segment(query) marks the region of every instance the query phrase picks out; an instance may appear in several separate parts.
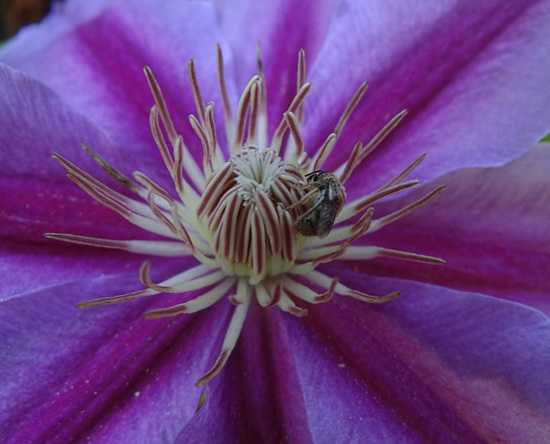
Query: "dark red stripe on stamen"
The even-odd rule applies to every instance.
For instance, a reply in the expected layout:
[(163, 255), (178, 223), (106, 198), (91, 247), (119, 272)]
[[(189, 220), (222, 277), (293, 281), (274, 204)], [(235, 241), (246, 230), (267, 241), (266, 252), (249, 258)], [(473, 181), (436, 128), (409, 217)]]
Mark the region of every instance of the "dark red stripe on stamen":
[(359, 87), (346, 107), (339, 120), (334, 130), (337, 137), (341, 134), (343, 128), (364, 94), (368, 86), (367, 82), (363, 82)]
[(411, 180), (409, 181), (393, 185), (383, 189), (379, 190), (355, 204), (354, 209), (354, 215), (376, 202), (392, 195), (416, 186), (421, 183), (417, 180)]
[(242, 199), (237, 193), (233, 193), (231, 197), (228, 201), (227, 209), (225, 212), (223, 225), (220, 231), (223, 232), (221, 251), (223, 252), (223, 256), (230, 259), (233, 259), (234, 255), (236, 231), (237, 229), (236, 225), (238, 216), (242, 203)]
[(446, 185), (442, 185), (424, 196), (416, 201), (408, 205), (403, 208), (392, 213), (377, 220), (381, 227), (395, 221), (401, 218), (415, 210), (425, 205), (433, 199), (443, 191)]
[(193, 59), (190, 59), (188, 63), (188, 76), (190, 84), (193, 94), (198, 116), (200, 122), (203, 126), (205, 122), (205, 108), (204, 103), (197, 78)]
[(315, 171), (319, 170), (330, 153), (334, 147), (337, 139), (337, 135), (335, 133), (331, 133), (327, 138), (321, 147), (317, 152), (314, 157), (314, 164), (310, 171)]
[[(302, 87), (305, 83), (306, 73), (306, 68), (305, 51), (301, 48), (298, 55), (297, 81), (297, 92), (299, 92)], [(304, 119), (304, 108), (303, 104), (297, 108), (295, 113), (297, 117), (299, 123), (302, 124)]]
[(269, 307), (277, 305), (280, 302), (282, 293), (282, 287), (281, 283), (277, 280), (268, 290), (269, 293), (271, 298), (270, 299), (267, 306)]
[(147, 201), (152, 211), (156, 218), (160, 220), (173, 234), (178, 235), (177, 230), (172, 221), (160, 210), (156, 204), (154, 199), (157, 195), (152, 189), (147, 196)]
[[(305, 83), (300, 89), (294, 98), (287, 110), (289, 112), (296, 113), (300, 107), (311, 90), (313, 84), (309, 83)], [(281, 142), (285, 132), (286, 132), (287, 126), (286, 120), (283, 116), (274, 134), (272, 139), (271, 148), (277, 152), (279, 151)]]
[(169, 149), (166, 143), (164, 136), (160, 127), (159, 118), (159, 112), (156, 106), (153, 106), (150, 111), (150, 115), (149, 119), (151, 132), (163, 160), (168, 170), (173, 174), (173, 165), (174, 163)]
[(362, 162), (384, 139), (399, 123), (403, 119), (407, 113), (407, 110), (403, 110), (395, 116), (384, 126), (382, 130), (373, 137), (365, 147), (358, 160), (358, 163)]
[(189, 114), (189, 121), (193, 129), (199, 138), (201, 142), (203, 149), (203, 167), (204, 169), (210, 160), (210, 154), (211, 150), (209, 144), (208, 137), (205, 131), (195, 116)]
[(224, 113), (226, 120), (232, 120), (233, 116), (230, 102), (225, 80), (224, 68), (223, 57), (221, 46), (217, 43), (216, 52), (216, 56), (217, 78), (223, 105)]
[(116, 212), (125, 218), (130, 219), (133, 212), (123, 204), (112, 198), (110, 194), (108, 195), (102, 192), (102, 190), (97, 187), (86, 179), (67, 172), (67, 177), (98, 202)]
[(222, 222), (225, 213), (229, 198), (234, 194), (232, 193), (225, 193), (221, 198), (216, 206), (212, 211), (209, 217), (208, 222), (208, 228), (211, 233), (217, 231)]
[(217, 138), (213, 113), (213, 106), (210, 102), (206, 109), (206, 131), (208, 135), (209, 141), (209, 149), (210, 147), (209, 156), (209, 160), (211, 163), (211, 160), (216, 154)]
[(176, 233), (177, 233), (179, 237), (194, 254), (195, 248), (191, 238), (188, 232), (184, 226), (182, 222), (178, 213), (178, 208), (175, 202), (171, 201), (170, 205), (172, 220), (176, 229)]
[(248, 205), (241, 207), (238, 213), (237, 226), (235, 240), (235, 245), (234, 260), (238, 263), (247, 263), (247, 255), (248, 247), (250, 240), (249, 229), (250, 225), (248, 220), (252, 205)]
[(176, 132), (160, 88), (152, 72), (148, 66), (144, 66), (144, 70), (148, 83), (153, 95), (153, 97), (160, 113), (161, 118), (168, 137), (173, 144), (177, 136)]
[(297, 118), (295, 114), (291, 112), (288, 112), (283, 115), (290, 130), (296, 146), (295, 153), (293, 157), (297, 159), (304, 151), (304, 143), (301, 135), (300, 126)]
[(281, 233), (279, 227), (277, 211), (273, 203), (263, 191), (257, 191), (257, 206), (261, 213), (263, 221), (267, 226), (267, 234), (271, 247), (270, 255), (277, 254), (281, 251)]
[(183, 170), (182, 172), (183, 164), (183, 140), (182, 136), (177, 136), (176, 143), (174, 149), (174, 168), (172, 172), (172, 176), (175, 184), (176, 189), (178, 193), (183, 195), (185, 191), (185, 181), (183, 177)]
[(354, 147), (351, 154), (349, 158), (346, 162), (344, 170), (339, 179), (341, 185), (345, 184), (345, 183), (349, 178), (359, 162), (359, 158), (361, 150), (362, 150), (363, 146), (362, 142), (358, 142)]
[(261, 93), (261, 84), (258, 80), (253, 86), (251, 91), (250, 110), (249, 120), (248, 127), (247, 144), (255, 144), (256, 142), (257, 121), (259, 106), (260, 97)]
[(236, 132), (234, 146), (237, 147), (241, 147), (243, 143), (244, 139), (244, 133), (246, 125), (246, 118), (248, 110), (251, 97), (251, 92), (253, 87), (259, 80), (259, 76), (254, 76), (249, 82), (246, 87), (242, 95), (238, 105), (237, 113)]
[(290, 214), (286, 211), (279, 205), (277, 208), (279, 215), (279, 221), (281, 229), (283, 242), (282, 247), (282, 254), (285, 261), (290, 262), (294, 262), (296, 255), (296, 238), (297, 236), (294, 230), (293, 223)]
[(253, 213), (252, 220), (252, 240), (251, 247), (253, 259), (252, 265), (255, 275), (261, 275), (265, 270), (267, 252), (266, 251), (266, 235), (264, 225), (261, 219), (260, 211), (256, 208)]
[(157, 294), (154, 290), (147, 289), (137, 291), (125, 294), (102, 298), (95, 299), (79, 303), (77, 304), (77, 308), (86, 309), (106, 305), (115, 304), (128, 301)]
[(332, 281), (330, 286), (326, 292), (315, 297), (315, 303), (324, 303), (329, 301), (334, 295), (336, 286), (339, 282), (339, 278), (335, 277)]
[(226, 163), (212, 176), (208, 182), (202, 195), (200, 203), (197, 212), (197, 217), (202, 218), (206, 212), (210, 212), (212, 208), (216, 205), (218, 200), (224, 192), (225, 188), (222, 184), (227, 181), (233, 172), (233, 168), (230, 163)]

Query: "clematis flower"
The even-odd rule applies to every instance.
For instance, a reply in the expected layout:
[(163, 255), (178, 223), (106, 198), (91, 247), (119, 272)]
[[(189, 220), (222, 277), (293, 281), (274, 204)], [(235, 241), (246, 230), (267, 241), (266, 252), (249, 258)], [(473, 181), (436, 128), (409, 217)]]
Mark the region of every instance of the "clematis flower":
[[(0, 52), (2, 131), (0, 135), (3, 256), (0, 434), (12, 442), (233, 442), (495, 441), (540, 442), (549, 434), (548, 324), (549, 257), (547, 148), (534, 145), (549, 129), (547, 49), (550, 12), (545, 2), (487, 2), (475, 8), (466, 2), (389, 5), (385, 2), (219, 3), (167, 2), (160, 11), (156, 2), (81, 2), (74, 0), (58, 6), (42, 24), (21, 33)], [(296, 225), (326, 191), (315, 169), (333, 172), (345, 188), (346, 203), (326, 237), (303, 237)], [(197, 261), (215, 261), (219, 276), (182, 295), (185, 285), (206, 274)], [(234, 272), (235, 262), (245, 263), (232, 240), (235, 233), (251, 246), (244, 271)], [(259, 167), (272, 182), (253, 181), (247, 166)], [(50, 156), (51, 151), (69, 174), (95, 201), (70, 182)], [(228, 213), (211, 209), (225, 190)], [(75, 304), (95, 305), (128, 299), (124, 302), (81, 311)], [(437, 193), (445, 183), (448, 189), (427, 205), (418, 208)], [(367, 295), (380, 295), (384, 304), (365, 304), (376, 299)], [(280, 223), (271, 225), (267, 214), (276, 214)], [(234, 293), (236, 306), (222, 297)], [(300, 305), (299, 298), (323, 304)], [(304, 264), (316, 269), (299, 274)], [(255, 54), (260, 42), (261, 67)], [(443, 257), (448, 265), (432, 265)]]

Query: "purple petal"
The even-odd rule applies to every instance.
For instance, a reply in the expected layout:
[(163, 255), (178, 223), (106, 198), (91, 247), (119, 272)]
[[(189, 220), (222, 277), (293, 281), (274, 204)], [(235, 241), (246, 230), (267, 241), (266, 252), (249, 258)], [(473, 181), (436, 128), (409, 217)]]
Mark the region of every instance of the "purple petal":
[(244, 87), (250, 78), (257, 73), (255, 56), (257, 43), (261, 45), (262, 65), (265, 74), (268, 102), (268, 114), (270, 125), (270, 132), (274, 131), (296, 92), (296, 84), (298, 53), (301, 48), (306, 51), (306, 58), (312, 59), (322, 45), (331, 22), (336, 12), (338, 2), (333, 0), (303, 0), (299, 2), (288, 0), (275, 2), (267, 0), (258, 1), (252, 0), (240, 0), (236, 2), (216, 1), (218, 11), (221, 31), (228, 41), (235, 61), (235, 74), (240, 88)]
[(39, 83), (4, 65), (0, 65), (0, 83), (4, 92), (0, 97), (0, 118), (4, 124), (0, 137), (0, 227), (0, 233), (13, 239), (34, 240), (43, 240), (43, 233), (49, 231), (65, 231), (82, 234), (125, 237), (139, 235), (122, 218), (98, 204), (66, 178), (64, 169), (52, 159), (51, 152), (56, 151), (67, 154), (73, 161), (99, 177), (106, 177), (104, 173), (80, 147), (80, 142), (85, 141), (92, 146), (99, 146), (108, 151), (108, 161), (121, 164), (130, 169), (139, 169), (140, 162), (128, 157), (126, 152), (115, 145), (108, 136), (69, 106), (52, 91)]
[(242, 333), (238, 343), (222, 373), (207, 385), (207, 397), (205, 405), (178, 437), (178, 443), (231, 442), (259, 442), (266, 443), (295, 442), (304, 443), (313, 442), (308, 428), (305, 408), (297, 377), (295, 363), (283, 319), (284, 315), (276, 309), (266, 310), (260, 307), (254, 302), (251, 307)]
[[(195, 110), (194, 103), (186, 73), (186, 63), (189, 58), (194, 58), (205, 101), (215, 100), (219, 104), (215, 71), (215, 44), (223, 40), (217, 31), (213, 9), (210, 4), (198, 3), (165, 2), (161, 9), (156, 2), (145, 0), (133, 3), (131, 8), (124, 2), (115, 2), (98, 15), (89, 17), (64, 33), (54, 32), (55, 37), (37, 53), (24, 47), (25, 38), (17, 39), (0, 53), (0, 58), (25, 73), (38, 79), (59, 93), (73, 106), (98, 126), (106, 130), (116, 143), (139, 155), (146, 154), (151, 159), (160, 159), (149, 130), (149, 112), (153, 100), (143, 72), (143, 65), (150, 66), (162, 88), (176, 127), (192, 145), (200, 145), (186, 118)], [(51, 17), (47, 30), (72, 19), (72, 9), (59, 8)], [(36, 38), (46, 31), (30, 29)], [(12, 56), (20, 50), (25, 56)], [(99, 151), (101, 146), (91, 146)], [(221, 105), (216, 108), (221, 113)]]
[[(316, 55), (309, 77), (316, 87), (307, 102), (305, 134), (312, 147), (319, 146), (326, 135), (326, 129), (333, 127), (344, 105), (362, 81), (371, 82), (365, 97), (346, 128), (331, 165), (337, 165), (348, 157), (351, 146), (359, 139), (367, 142), (393, 116), (405, 108), (409, 110), (408, 115), (391, 137), (368, 161), (367, 177), (377, 183), (385, 181), (422, 153), (428, 153), (428, 159), (416, 174), (424, 180), (460, 167), (498, 165), (514, 158), (529, 148), (549, 131), (550, 99), (547, 86), (550, 82), (550, 62), (547, 56), (547, 44), (550, 39), (550, 10), (548, 2), (514, 0), (502, 8), (502, 2), (494, 0), (475, 5), (467, 1), (442, 3), (438, 1), (401, 3), (398, 10), (386, 2), (348, 2), (340, 10), (329, 31), (323, 49)], [(355, 175), (349, 185), (364, 186), (365, 179)]]
[[(2, 270), (2, 284), (0, 288), (0, 302), (14, 297), (23, 296), (30, 291), (34, 292), (81, 279), (88, 279), (99, 276), (126, 272), (133, 270), (136, 285), (139, 285), (138, 271), (144, 257), (123, 252), (111, 251), (106, 255), (105, 249), (78, 246), (74, 246), (60, 242), (45, 244), (29, 243), (4, 240), (0, 248), (0, 270)], [(99, 294), (93, 297), (103, 296)]]
[[(40, 289), (2, 303), (0, 313), (1, 356), (0, 373), (3, 382), (0, 399), (0, 434), (12, 442), (64, 442), (89, 439), (99, 442), (148, 442), (173, 441), (181, 429), (195, 412), (199, 401), (200, 391), (192, 386), (204, 371), (219, 324), (227, 312), (228, 303), (197, 315), (150, 321), (141, 317), (144, 310), (159, 305), (159, 297), (86, 311), (77, 309), (74, 303), (94, 297), (127, 291), (140, 286), (135, 273), (95, 278), (80, 278)], [(174, 302), (178, 297), (161, 298), (163, 304)]]
[(287, 319), (313, 441), (325, 442), (360, 442), (367, 435), (372, 442), (398, 441), (449, 442), (459, 439), (464, 442), (542, 442), (550, 431), (550, 411), (546, 402), (550, 393), (547, 375), (550, 358), (547, 345), (550, 338), (550, 325), (546, 317), (535, 311), (513, 303), (412, 282), (374, 278), (365, 279), (365, 275), (348, 273), (342, 280), (364, 291), (385, 293), (399, 289), (403, 297), (382, 306), (371, 306), (340, 298), (311, 310), (309, 316), (302, 320)]
[(550, 163), (550, 151), (547, 145), (542, 145), (503, 167), (489, 169), (475, 168), (460, 170), (449, 174), (394, 202), (378, 206), (374, 213), (379, 216), (405, 205), (441, 184), (447, 184), (446, 190), (429, 204), (374, 234), (363, 237), (361, 243), (377, 245), (436, 256), (447, 260), (447, 265), (434, 267), (393, 260), (377, 260), (363, 263), (362, 268), (373, 273), (411, 278), (469, 291), (481, 292), (521, 302), (550, 313), (550, 303), (548, 296), (550, 289), (550, 230), (547, 222), (550, 218), (550, 180), (547, 167)]

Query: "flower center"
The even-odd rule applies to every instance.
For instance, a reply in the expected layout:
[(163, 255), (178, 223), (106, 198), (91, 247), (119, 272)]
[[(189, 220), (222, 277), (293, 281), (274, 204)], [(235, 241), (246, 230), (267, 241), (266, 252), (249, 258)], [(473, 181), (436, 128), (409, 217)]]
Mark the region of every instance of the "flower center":
[(222, 52), (217, 46), (217, 72), (225, 119), (226, 151), (219, 144), (214, 121), (212, 103), (206, 106), (200, 91), (193, 62), (189, 62), (188, 71), (198, 116), (189, 116), (190, 124), (201, 141), (203, 154), (201, 167), (174, 126), (158, 84), (149, 68), (144, 69), (155, 101), (150, 114), (151, 133), (173, 182), (178, 199), (140, 172), (134, 172), (134, 180), (126, 177), (88, 147), (83, 146), (109, 175), (130, 190), (132, 197), (114, 190), (57, 154), (52, 155), (67, 171), (68, 177), (99, 202), (117, 212), (132, 223), (163, 238), (157, 241), (100, 239), (59, 233), (47, 233), (47, 237), (58, 240), (155, 256), (194, 256), (197, 264), (159, 283), (153, 282), (150, 276), (150, 262), (144, 262), (138, 274), (144, 289), (79, 303), (81, 309), (122, 302), (163, 293), (185, 293), (201, 289), (199, 296), (170, 307), (153, 309), (145, 313), (146, 318), (158, 318), (196, 312), (208, 308), (227, 296), (235, 307), (218, 359), (196, 384), (204, 385), (221, 371), (236, 343), (244, 323), (250, 302), (254, 299), (263, 307), (274, 306), (295, 316), (306, 316), (307, 310), (300, 305), (304, 302), (315, 304), (326, 302), (336, 293), (370, 303), (381, 303), (397, 297), (397, 292), (382, 296), (374, 296), (350, 288), (316, 269), (319, 264), (339, 259), (363, 260), (381, 256), (437, 264), (445, 263), (438, 258), (373, 246), (351, 246), (360, 236), (375, 231), (424, 205), (442, 191), (441, 187), (401, 209), (374, 220), (372, 204), (386, 197), (417, 186), (418, 180), (403, 180), (425, 157), (420, 156), (389, 182), (352, 202), (346, 202), (345, 184), (355, 169), (380, 143), (405, 115), (405, 111), (392, 118), (369, 143), (356, 143), (345, 162), (328, 172), (322, 169), (351, 114), (366, 90), (366, 83), (362, 84), (346, 106), (334, 129), (319, 148), (306, 151), (301, 133), (304, 116), (303, 102), (313, 86), (305, 81), (305, 54), (299, 51), (296, 94), (268, 142), (267, 101), (261, 63), (258, 59), (259, 74), (251, 79), (240, 98), (234, 118), (225, 82)]
[(292, 267), (296, 258), (296, 249), (294, 245), (297, 235), (293, 228), (293, 222), (297, 216), (297, 208), (289, 208), (305, 196), (304, 177), (295, 165), (284, 163), (274, 150), (259, 150), (255, 145), (247, 145), (234, 155), (217, 171), (210, 177), (200, 201), (197, 214), (203, 228), (204, 237), (210, 239), (210, 245), (221, 268), (229, 275), (249, 278), (249, 284), (254, 285), (262, 281), (265, 277), (278, 275), (287, 271)]

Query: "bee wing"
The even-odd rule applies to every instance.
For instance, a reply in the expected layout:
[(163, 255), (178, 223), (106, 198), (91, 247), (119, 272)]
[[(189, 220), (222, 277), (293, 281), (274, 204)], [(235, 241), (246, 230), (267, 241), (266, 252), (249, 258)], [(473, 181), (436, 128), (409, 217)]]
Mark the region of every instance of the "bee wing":
[(338, 207), (334, 205), (325, 204), (320, 206), (319, 210), (317, 232), (314, 234), (320, 238), (324, 238), (330, 233), (339, 209)]

